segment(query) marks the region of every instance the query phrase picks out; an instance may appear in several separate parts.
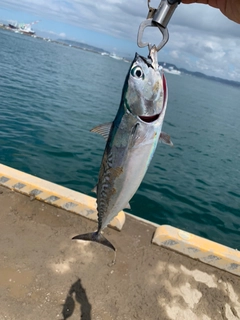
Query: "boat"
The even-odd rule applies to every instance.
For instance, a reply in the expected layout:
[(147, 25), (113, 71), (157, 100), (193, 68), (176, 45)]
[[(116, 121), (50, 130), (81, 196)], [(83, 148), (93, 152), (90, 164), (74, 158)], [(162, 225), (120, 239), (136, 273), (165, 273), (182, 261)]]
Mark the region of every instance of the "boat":
[(8, 26), (10, 29), (17, 29), (18, 28), (16, 24), (13, 24), (9, 23)]
[(25, 34), (32, 35), (36, 34), (34, 33), (36, 32), (31, 29), (31, 24), (20, 24), (19, 27), (19, 31)]
[(8, 28), (12, 30), (16, 33), (18, 33), (30, 35), (34, 35), (36, 31), (32, 30), (31, 25), (38, 23), (40, 21), (35, 21), (27, 24), (23, 23), (19, 23), (21, 24), (15, 23), (16, 24), (10, 23), (8, 24)]
[(170, 67), (166, 68), (167, 67), (161, 67), (162, 70), (166, 73), (168, 73), (176, 75), (181, 75), (181, 71), (174, 69), (174, 67)]
[(114, 53), (111, 53), (109, 56), (114, 59), (119, 60), (123, 60), (123, 58), (118, 56)]

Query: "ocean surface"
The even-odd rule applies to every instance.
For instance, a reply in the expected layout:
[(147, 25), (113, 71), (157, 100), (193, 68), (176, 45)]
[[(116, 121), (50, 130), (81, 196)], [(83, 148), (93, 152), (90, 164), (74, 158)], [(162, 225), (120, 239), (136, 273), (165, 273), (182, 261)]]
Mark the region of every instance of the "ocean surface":
[[(0, 30), (0, 163), (4, 164), (69, 188), (94, 196), (91, 190), (96, 184), (102, 155), (105, 145), (104, 138), (89, 131), (93, 126), (113, 120), (119, 105), (123, 83), (130, 64), (123, 61), (113, 59), (109, 57), (5, 31)], [(163, 130), (170, 135), (174, 144), (173, 148), (163, 144), (159, 144), (149, 169), (139, 189), (130, 202), (131, 208), (130, 213), (160, 224), (168, 224), (240, 250), (240, 92), (237, 88), (183, 74), (179, 76), (166, 74), (169, 91), (169, 100)]]

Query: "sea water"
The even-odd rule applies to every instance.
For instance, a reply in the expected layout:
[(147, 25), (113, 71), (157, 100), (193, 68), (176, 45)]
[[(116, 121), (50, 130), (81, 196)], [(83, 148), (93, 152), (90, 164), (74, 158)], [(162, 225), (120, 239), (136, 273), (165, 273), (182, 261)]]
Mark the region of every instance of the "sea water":
[[(0, 162), (6, 165), (89, 195), (96, 196), (90, 191), (96, 185), (101, 159), (105, 145), (104, 138), (89, 131), (93, 126), (113, 120), (119, 105), (123, 83), (130, 64), (110, 57), (6, 31), (0, 31)], [(159, 144), (149, 169), (139, 189), (130, 202), (131, 208), (130, 213), (160, 224), (168, 224), (240, 250), (240, 112), (240, 89), (216, 82), (183, 74), (179, 76), (166, 74), (169, 91), (169, 100), (163, 130), (171, 136), (175, 147)]]

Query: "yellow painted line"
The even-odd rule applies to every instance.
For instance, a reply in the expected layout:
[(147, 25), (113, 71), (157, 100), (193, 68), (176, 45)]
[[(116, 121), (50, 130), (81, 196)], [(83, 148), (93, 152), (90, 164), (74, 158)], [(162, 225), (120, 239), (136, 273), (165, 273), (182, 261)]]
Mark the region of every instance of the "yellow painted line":
[[(96, 199), (94, 198), (47, 181), (25, 173), (7, 166), (0, 164), (0, 185), (4, 186), (24, 194), (30, 196), (30, 199), (36, 199), (77, 214), (92, 220), (97, 221)], [(153, 243), (167, 248), (173, 250), (190, 257), (234, 274), (240, 276), (240, 252), (212, 241), (200, 237), (195, 235), (173, 227), (165, 225), (161, 226), (146, 220), (127, 214), (142, 222), (157, 227), (152, 240)], [(125, 223), (125, 213), (122, 211), (111, 221), (110, 226), (120, 231)]]
[[(51, 204), (55, 206), (80, 215), (92, 220), (97, 221), (96, 199), (92, 197), (83, 194), (61, 186), (25, 173), (7, 166), (0, 164), (0, 185), (4, 186), (29, 196), (33, 199), (37, 199), (44, 202)], [(118, 230), (121, 230), (125, 222), (125, 213), (122, 211), (111, 221), (110, 226)]]
[(231, 248), (206, 239), (184, 231), (167, 225), (162, 225), (157, 228), (152, 241), (153, 243), (173, 250), (195, 259), (199, 260), (205, 263), (234, 274), (240, 276), (240, 251)]

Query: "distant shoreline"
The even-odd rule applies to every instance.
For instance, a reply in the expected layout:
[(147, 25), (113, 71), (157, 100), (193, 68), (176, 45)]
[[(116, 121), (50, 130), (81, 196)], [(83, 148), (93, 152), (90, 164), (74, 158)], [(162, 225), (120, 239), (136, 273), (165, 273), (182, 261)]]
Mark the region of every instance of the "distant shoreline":
[[(31, 34), (23, 33), (20, 34), (30, 37), (33, 37), (40, 40), (47, 41), (62, 45), (71, 47), (82, 50), (99, 54), (106, 53), (110, 54), (109, 52), (100, 48), (96, 47), (83, 43), (67, 39), (63, 40), (60, 39), (54, 40)], [(213, 76), (209, 76), (203, 73), (194, 71), (190, 71), (184, 68), (179, 68), (175, 65), (170, 63), (160, 61), (159, 64), (161, 65), (165, 65), (167, 69), (172, 67), (176, 70), (181, 72), (181, 73), (194, 76), (200, 78), (202, 78), (218, 82), (229, 85), (235, 87), (240, 88), (240, 82), (217, 77)], [(12, 32), (15, 30), (11, 30), (8, 26), (0, 24), (0, 29)], [(124, 59), (130, 62), (129, 58), (122, 57)]]
[[(58, 44), (66, 46), (70, 46), (75, 48), (84, 50), (93, 52), (98, 53), (104, 52), (104, 50), (93, 47), (91, 48), (93, 49), (88, 48), (84, 48), (76, 45), (70, 45), (66, 42), (62, 41), (58, 39), (57, 40), (53, 40), (49, 38), (45, 38), (34, 34), (30, 34), (18, 32), (19, 33), (24, 36), (32, 37), (38, 39), (46, 41), (49, 41)], [(5, 26), (0, 25), (0, 29), (8, 31), (13, 33), (17, 33), (14, 31), (16, 31), (15, 29), (11, 29), (8, 27), (4, 25)], [(87, 45), (86, 45), (86, 46), (90, 47)]]

